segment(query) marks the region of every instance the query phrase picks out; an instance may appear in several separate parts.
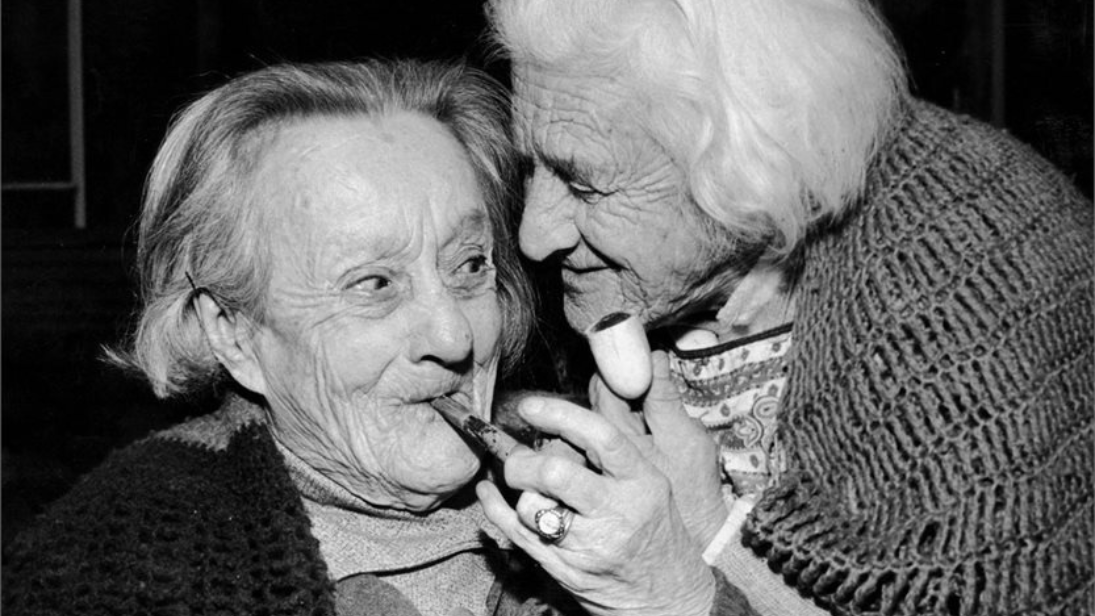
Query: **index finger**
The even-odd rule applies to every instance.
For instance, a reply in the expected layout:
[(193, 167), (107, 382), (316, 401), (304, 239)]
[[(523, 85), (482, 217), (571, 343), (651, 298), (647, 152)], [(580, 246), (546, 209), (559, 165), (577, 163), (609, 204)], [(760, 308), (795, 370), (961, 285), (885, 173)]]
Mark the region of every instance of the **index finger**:
[(605, 418), (587, 409), (564, 400), (534, 396), (523, 400), (517, 409), (524, 419), (542, 431), (558, 435), (583, 450), (590, 463), (607, 475), (620, 478), (636, 475), (642, 471), (647, 463), (646, 459), (626, 435)]
[(623, 432), (635, 436), (642, 435), (646, 432), (641, 412), (633, 411), (628, 401), (618, 397), (604, 382), (599, 374), (594, 374), (590, 381), (589, 390), (589, 398), (592, 409), (605, 418)]
[(694, 439), (699, 437), (708, 438), (705, 430), (699, 420), (691, 417), (683, 405), (680, 393), (671, 378), (668, 357), (664, 351), (655, 351), (652, 356), (653, 374), (652, 385), (643, 403), (644, 417), (655, 442), (666, 451), (672, 451), (674, 447), (685, 446)]

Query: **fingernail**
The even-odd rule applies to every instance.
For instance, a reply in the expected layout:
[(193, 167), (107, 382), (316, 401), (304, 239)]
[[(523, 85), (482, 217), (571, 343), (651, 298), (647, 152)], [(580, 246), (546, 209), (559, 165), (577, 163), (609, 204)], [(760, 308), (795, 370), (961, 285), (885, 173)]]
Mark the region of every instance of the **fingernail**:
[(544, 409), (545, 405), (544, 401), (540, 398), (530, 397), (522, 401), (520, 405), (523, 414), (530, 415), (534, 415), (539, 413)]

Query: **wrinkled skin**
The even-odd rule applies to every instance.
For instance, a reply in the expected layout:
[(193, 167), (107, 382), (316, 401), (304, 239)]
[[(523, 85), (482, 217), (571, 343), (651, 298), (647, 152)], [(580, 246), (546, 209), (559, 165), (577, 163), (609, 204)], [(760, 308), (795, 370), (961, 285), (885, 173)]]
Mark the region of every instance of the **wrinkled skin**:
[[(586, 455), (589, 466), (543, 452), (522, 451), (505, 462), (505, 477), (509, 485), (525, 491), (512, 509), (491, 484), (480, 483), (477, 490), (488, 517), (570, 591), (592, 615), (707, 615), (714, 602), (714, 576), (701, 555), (728, 517), (721, 491), (716, 445), (703, 428), (686, 414), (670, 375), (667, 357), (659, 352), (653, 356), (654, 379), (643, 399), (631, 402), (618, 398), (595, 376), (590, 387), (592, 411), (560, 399), (524, 399), (518, 409), (525, 420), (546, 433), (557, 434)], [(638, 315), (648, 329), (674, 324), (723, 305), (754, 262), (756, 247), (741, 245), (690, 202), (685, 177), (674, 160), (640, 127), (633, 97), (614, 80), (550, 74), (518, 65), (514, 73), (520, 145), (532, 164), (520, 232), (521, 249), (533, 260), (557, 259), (562, 268), (566, 315), (570, 325), (581, 332), (608, 313), (624, 310)], [(545, 543), (534, 533), (536, 512), (562, 501), (577, 512), (567, 535), (557, 543)], [(631, 412), (632, 403), (643, 409), (642, 417)]]
[(457, 391), (470, 398), (481, 416), (487, 417), (496, 370), (501, 317), (491, 256), (493, 244), (485, 206), (464, 149), (438, 121), (404, 113), (377, 117), (312, 118), (279, 130), (257, 172), (255, 202), (261, 208), (272, 264), (267, 316), (254, 332), (254, 360), (262, 377), (257, 387), (269, 402), (274, 433), (278, 441), (325, 475), (372, 505), (418, 511), (432, 510), (476, 476), (481, 461), (427, 402), (436, 396)]
[[(521, 147), (534, 163), (520, 229), (521, 248), (531, 259), (559, 258), (565, 287), (565, 311), (572, 328), (583, 330), (607, 313), (624, 310), (638, 314), (648, 329), (685, 320), (697, 313), (721, 308), (752, 265), (757, 247), (738, 242), (689, 201), (684, 174), (677, 164), (641, 126), (635, 102), (638, 98), (612, 79), (551, 73), (519, 65), (514, 74)], [(702, 547), (716, 533), (726, 516), (715, 468), (717, 452), (709, 436), (685, 414), (666, 372), (648, 394), (642, 405), (655, 410), (636, 426), (628, 404), (615, 398), (596, 376), (590, 390), (593, 407), (633, 441), (659, 472), (671, 480), (676, 502), (691, 533)]]
[(522, 150), (533, 165), (520, 230), (521, 251), (534, 260), (560, 258), (565, 294), (565, 312), (570, 325), (580, 332), (609, 312), (624, 310), (637, 314), (649, 326), (662, 325), (701, 310), (717, 310), (749, 266), (750, 247), (740, 245), (689, 200), (685, 177), (676, 162), (645, 132), (637, 120), (637, 98), (612, 79), (562, 75), (520, 66), (514, 73), (515, 101)]
[[(726, 517), (720, 493), (714, 441), (685, 413), (670, 377), (665, 353), (655, 353), (652, 389), (643, 403), (644, 414), (653, 434), (646, 434), (639, 421), (620, 406), (627, 404), (611, 395), (596, 379), (591, 386), (596, 413), (562, 399), (530, 397), (523, 399), (517, 409), (525, 420), (546, 433), (559, 435), (585, 453), (590, 467), (550, 453), (521, 450), (507, 460), (504, 471), (508, 485), (525, 491), (512, 510), (493, 485), (483, 481), (476, 487), (488, 518), (537, 561), (593, 615), (606, 616), (624, 613), (636, 616), (708, 616), (714, 597), (715, 579), (700, 554)], [(559, 500), (577, 511), (568, 534), (557, 544), (544, 543), (534, 532), (536, 511), (554, 506)]]

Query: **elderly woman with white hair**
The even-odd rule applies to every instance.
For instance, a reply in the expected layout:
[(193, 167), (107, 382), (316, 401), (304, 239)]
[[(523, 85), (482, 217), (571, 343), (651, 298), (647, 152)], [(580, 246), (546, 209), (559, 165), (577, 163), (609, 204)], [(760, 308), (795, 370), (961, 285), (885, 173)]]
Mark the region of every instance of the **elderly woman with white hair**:
[[(593, 410), (617, 426), (609, 437), (635, 443), (660, 470), (698, 547), (764, 614), (945, 614), (1088, 613), (1095, 608), (1095, 443), (1093, 439), (1092, 206), (1063, 175), (1027, 147), (999, 131), (911, 97), (899, 55), (880, 19), (865, 0), (490, 0), (489, 17), (513, 69), (517, 139), (530, 168), (519, 238), (524, 254), (559, 266), (569, 324), (600, 341), (605, 320), (633, 324), (593, 350), (599, 369), (590, 386)], [(616, 490), (608, 504), (581, 490), (597, 478), (586, 467), (521, 460), (507, 464), (507, 477), (528, 493), (599, 505), (579, 507), (567, 540), (541, 547), (523, 534), (539, 504), (510, 505), (484, 490), (486, 513), (566, 584), (581, 586), (572, 570), (597, 571), (630, 555), (595, 543), (595, 527), (648, 528), (645, 486)], [(586, 421), (591, 411), (566, 402), (534, 398), (518, 412), (562, 426)], [(713, 436), (698, 439), (683, 418), (686, 412)], [(644, 331), (658, 350), (648, 355)]]

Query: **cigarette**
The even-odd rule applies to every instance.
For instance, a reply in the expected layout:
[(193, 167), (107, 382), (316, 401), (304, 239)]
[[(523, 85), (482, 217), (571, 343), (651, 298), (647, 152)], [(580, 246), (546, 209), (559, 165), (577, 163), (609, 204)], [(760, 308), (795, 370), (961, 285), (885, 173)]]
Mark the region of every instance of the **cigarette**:
[(504, 462), (517, 447), (523, 447), (520, 443), (497, 426), (486, 421), (473, 414), (463, 405), (448, 396), (437, 398), (431, 402), (431, 406), (441, 414), (452, 426), (478, 444), (500, 461)]
[(586, 336), (601, 377), (614, 393), (624, 399), (637, 399), (647, 391), (652, 381), (651, 351), (642, 323), (636, 316), (626, 312), (614, 312), (603, 317), (587, 329)]

